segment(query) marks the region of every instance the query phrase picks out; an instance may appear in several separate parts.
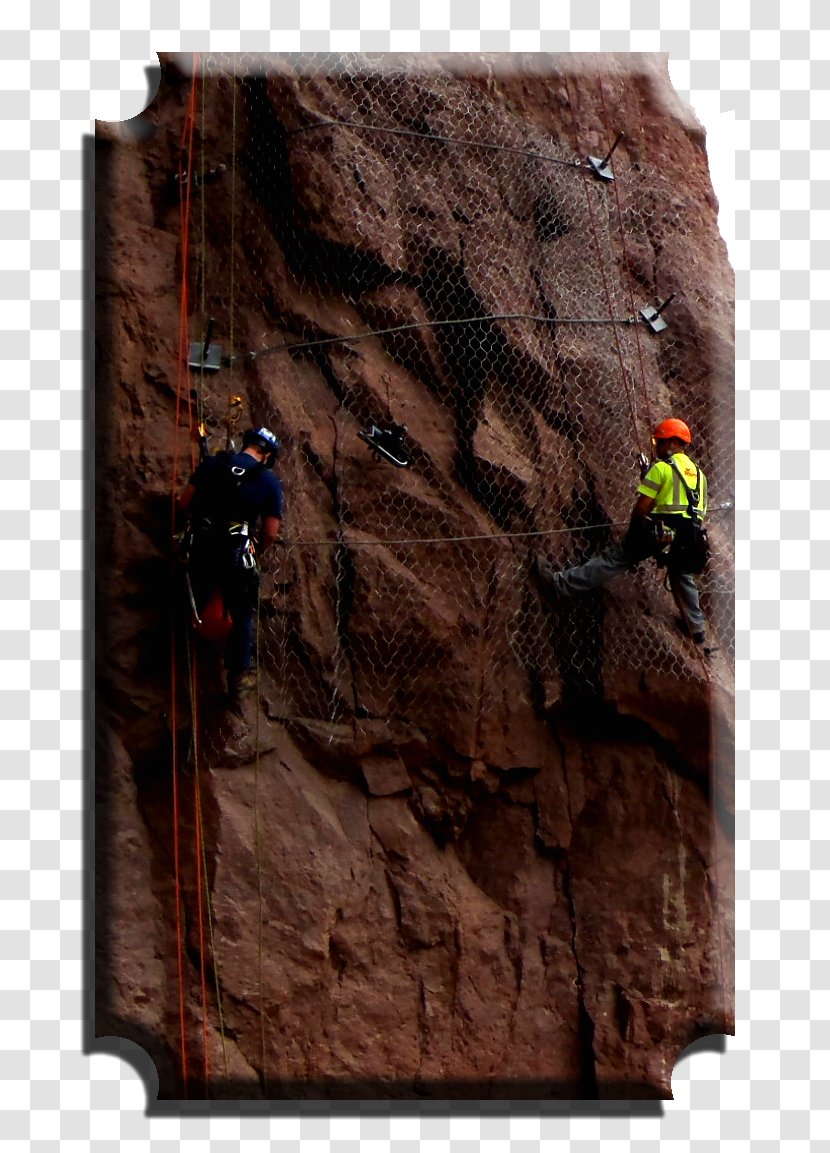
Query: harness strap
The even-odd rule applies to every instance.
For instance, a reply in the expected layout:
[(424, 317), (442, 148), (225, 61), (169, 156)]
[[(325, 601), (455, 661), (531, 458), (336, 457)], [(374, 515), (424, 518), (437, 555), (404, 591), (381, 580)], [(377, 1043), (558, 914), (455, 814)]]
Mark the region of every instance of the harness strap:
[(239, 536), (248, 538), (250, 534), (248, 522), (228, 521), (223, 520), (217, 521), (205, 516), (201, 516), (195, 520), (192, 526), (193, 530), (201, 528), (213, 531), (225, 531), (232, 536)]
[(691, 488), (682, 473), (673, 456), (665, 458), (667, 462), (674, 471), (685, 489), (689, 504), (689, 511), (690, 517), (693, 521), (700, 522), (701, 518), (700, 512), (698, 507), (700, 500), (700, 470), (699, 466), (695, 465), (697, 476), (697, 485), (695, 489)]

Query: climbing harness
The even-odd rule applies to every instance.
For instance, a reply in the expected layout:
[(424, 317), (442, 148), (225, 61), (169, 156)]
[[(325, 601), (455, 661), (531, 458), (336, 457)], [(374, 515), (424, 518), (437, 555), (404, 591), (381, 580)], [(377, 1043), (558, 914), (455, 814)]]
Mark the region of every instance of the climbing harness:
[(708, 563), (710, 552), (708, 533), (699, 510), (701, 482), (701, 471), (697, 469), (698, 481), (696, 489), (691, 489), (673, 457), (669, 456), (667, 460), (686, 491), (688, 500), (689, 526), (683, 525), (670, 551), (668, 563), (679, 571), (694, 574), (702, 572)]

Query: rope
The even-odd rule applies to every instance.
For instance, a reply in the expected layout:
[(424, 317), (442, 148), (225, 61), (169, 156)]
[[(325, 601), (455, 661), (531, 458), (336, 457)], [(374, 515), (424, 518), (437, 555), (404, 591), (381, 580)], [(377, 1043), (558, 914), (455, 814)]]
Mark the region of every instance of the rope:
[[(233, 58), (232, 107), (232, 143), (231, 166), (231, 219), (230, 242), (230, 290), (229, 313), (229, 336), (230, 346), (234, 347), (235, 315), (235, 262), (236, 240), (236, 199), (237, 133), (238, 128), (237, 117), (236, 53)], [(227, 400), (227, 447), (230, 448), (234, 390), (234, 365), (231, 361), (229, 377)]]
[[(176, 412), (173, 462), (171, 476), (171, 536), (175, 529), (179, 436), (187, 354), (188, 322), (188, 287), (187, 282), (189, 229), (192, 181), (186, 179), (185, 158), (188, 164), (192, 150), (195, 118), (196, 81), (199, 57), (194, 55), (194, 75), (183, 125), (179, 156), (181, 270), (179, 333), (179, 354), (177, 363)], [(178, 689), (176, 639), (174, 628), (171, 634), (171, 718), (173, 744), (172, 765), (172, 807), (174, 874), (174, 890), (180, 1038), (180, 1058), (183, 1098), (188, 1098), (189, 1082), (186, 1019), (184, 950), (184, 937), (182, 921), (182, 876), (180, 830), (181, 818), (178, 743)], [(192, 424), (192, 414), (188, 400), (188, 411)]]
[[(203, 190), (199, 200), (200, 219), (199, 270), (200, 298), (200, 311), (203, 318), (207, 315), (206, 303), (207, 287), (206, 205), (207, 198)], [(206, 150), (205, 146), (206, 108), (205, 102), (206, 96), (206, 84), (201, 85), (201, 121), (199, 167), (200, 188), (205, 189), (205, 164)], [(204, 411), (202, 393), (203, 389), (204, 367), (199, 367), (200, 385), (199, 392), (200, 402), (199, 421), (201, 426), (204, 416)]]
[(344, 128), (422, 139), (440, 143), (445, 143), (487, 150), (492, 150), (530, 157), (561, 166), (580, 169), (584, 166), (580, 160), (565, 160), (532, 150), (488, 142), (464, 140), (460, 138), (412, 130), (392, 128), (337, 119), (322, 119), (286, 132), (287, 137), (325, 127)]
[(608, 522), (603, 524), (544, 530), (530, 530), (518, 532), (465, 535), (446, 537), (386, 539), (388, 538), (356, 539), (344, 536), (336, 539), (283, 541), (287, 547), (325, 547), (396, 546), (438, 544), (450, 544), (488, 540), (549, 536), (558, 534), (583, 532), (606, 527), (616, 527), (629, 522)]
[(524, 320), (551, 325), (628, 326), (646, 323), (636, 315), (616, 318), (612, 317), (558, 318), (522, 313), (490, 314), (472, 317), (415, 322), (383, 329), (374, 329), (351, 335), (340, 335), (299, 342), (286, 342), (224, 359), (230, 367), (239, 359), (253, 360), (279, 352), (301, 350), (338, 343), (346, 343), (372, 337), (389, 335), (426, 328), (486, 323), (497, 320)]
[[(198, 703), (198, 667), (191, 647), (189, 633), (187, 646), (192, 733), (194, 781), (194, 824), (195, 838), (194, 849), (196, 880), (195, 887), (199, 953), (199, 974), (202, 1016), (202, 1059), (205, 1096), (210, 1096), (210, 1058), (208, 1028), (209, 1015), (208, 1008), (205, 939), (205, 911), (203, 897), (203, 885), (206, 881), (201, 799), (199, 779), (201, 765), (200, 722)], [(206, 243), (205, 196), (200, 200), (197, 284), (199, 288), (201, 314), (205, 314), (206, 284)], [(204, 187), (205, 145), (205, 85), (201, 84), (200, 144), (198, 165), (200, 187)], [(197, 427), (201, 429), (203, 418), (203, 407), (202, 370), (196, 397), (196, 411)], [(188, 170), (188, 193), (195, 182), (195, 168), (191, 137)], [(193, 93), (197, 90), (196, 73), (194, 69)]]
[(199, 780), (200, 776), (201, 748), (199, 739), (200, 727), (198, 721), (198, 690), (197, 686), (198, 664), (194, 657), (188, 631), (186, 646), (192, 727), (192, 741), (194, 776), (194, 820), (196, 835), (197, 902), (200, 930), (202, 999), (203, 1009), (203, 1037), (206, 1092), (209, 1088), (207, 1030), (207, 990), (204, 940), (201, 926), (203, 918), (201, 898), (202, 886), (204, 887), (204, 900), (207, 911), (206, 921), (213, 964), (215, 989), (220, 1026), (220, 1035), (226, 1084), (229, 1076), (224, 1030), (224, 1020), (219, 975), (219, 963), (216, 949), (209, 886), (207, 882), (208, 871), (203, 832), (204, 823)]
[[(360, 539), (346, 537), (322, 540), (288, 540), (280, 537), (280, 543), (288, 547), (337, 547), (343, 544), (347, 547), (396, 546), (434, 544), (451, 544), (475, 541), (537, 537), (584, 532), (607, 528), (627, 527), (628, 521), (606, 522), (564, 528), (513, 532), (461, 535), (444, 537), (388, 539), (384, 538)], [(725, 504), (708, 510), (707, 515), (717, 512), (732, 511), (733, 505)]]
[[(258, 930), (257, 950), (258, 985), (260, 1005), (260, 1022), (261, 1080), (263, 1095), (267, 1100), (266, 1037), (263, 968), (263, 953), (264, 931), (261, 847), (259, 812), (260, 732), (260, 709), (257, 704), (255, 728), (254, 789), (253, 815), (254, 821), (254, 839), (257, 879)], [(259, 675), (260, 627), (259, 596), (256, 607), (256, 697), (259, 702), (260, 682)]]
[(180, 1038), (180, 1058), (183, 1092), (183, 1096), (187, 1099), (188, 1073), (184, 985), (183, 940), (181, 909), (181, 869), (179, 835), (180, 817), (178, 749), (178, 726), (175, 639), (174, 637), (171, 656), (171, 671), (172, 693), (171, 721), (173, 745), (172, 768), (172, 814), (173, 838), (175, 920), (177, 955), (178, 999)]
[(199, 944), (199, 963), (202, 1010), (203, 1073), (206, 1096), (209, 1096), (210, 1076), (208, 1033), (208, 1018), (206, 964), (204, 941), (204, 914), (202, 894), (202, 888), (204, 877), (203, 865), (204, 855), (199, 778), (200, 768), (199, 720), (198, 716), (197, 669), (189, 642), (188, 644), (189, 682), (191, 702), (194, 784), (194, 801), (195, 855), (197, 916)]
[[(205, 903), (207, 911), (207, 924), (211, 958), (213, 963), (214, 987), (217, 1004), (217, 1014), (219, 1022), (220, 1042), (222, 1053), (225, 1083), (229, 1084), (229, 1071), (225, 1032), (225, 1023), (220, 978), (220, 965), (216, 947), (213, 910), (208, 879), (207, 859), (204, 844), (204, 838), (200, 836)], [(201, 798), (200, 792), (197, 785), (198, 817), (201, 826), (202, 821)]]
[[(195, 867), (202, 1011), (204, 1091), (209, 1095), (210, 1079), (210, 1057), (208, 1039), (208, 1008), (205, 935), (206, 926), (213, 960), (222, 1049), (227, 1080), (228, 1072), (221, 994), (208, 880), (199, 776), (200, 758), (197, 666), (191, 652), (189, 634), (186, 646), (194, 763)], [(181, 277), (179, 352), (177, 367), (176, 418), (171, 485), (171, 533), (176, 527), (176, 498), (178, 483), (179, 439), (189, 346), (188, 341), (190, 242), (192, 191), (194, 184), (194, 136), (199, 85), (200, 56), (195, 54), (192, 81), (181, 139), (179, 168), (180, 209)], [(189, 1091), (189, 1064), (187, 1048), (181, 849), (181, 814), (178, 742), (178, 663), (174, 628), (171, 640), (171, 664), (173, 749), (173, 835), (178, 984), (183, 1095), (186, 1099)], [(200, 285), (202, 308), (204, 313), (206, 286), (206, 232), (205, 205), (203, 196), (200, 215)], [(193, 401), (187, 388), (187, 405), (192, 467), (196, 464)], [(202, 145), (200, 154), (201, 182), (204, 186), (205, 153), (204, 149), (205, 87), (201, 85)], [(196, 424), (201, 424), (201, 387), (196, 396)]]
[[(267, 1099), (268, 1091), (267, 1064), (266, 1023), (263, 967), (264, 939), (263, 888), (261, 835), (259, 801), (260, 779), (260, 727), (261, 711), (257, 703), (255, 714), (255, 733), (253, 803), (254, 838), (257, 885), (257, 979), (259, 998), (261, 1081), (263, 1097)], [(235, 301), (235, 262), (237, 133), (238, 129), (237, 110), (236, 60), (234, 55), (234, 69), (232, 119), (231, 196), (231, 241), (230, 306), (231, 324), (229, 336), (230, 346), (234, 346), (233, 320)], [(259, 703), (260, 681), (261, 624), (259, 594), (255, 612), (256, 648), (255, 652), (256, 698)], [(234, 395), (233, 380), (234, 358), (230, 358), (230, 381), (228, 397), (228, 440), (230, 443)]]
[[(591, 227), (609, 313), (613, 310), (610, 288), (600, 247), (593, 205), (588, 187), (588, 172), (586, 168), (583, 172), (583, 187), (585, 192)], [(625, 366), (619, 335), (615, 330), (615, 342), (622, 380), (631, 413), (635, 442), (639, 447), (636, 413), (630, 384)], [(569, 82), (565, 76), (566, 90), (578, 146), (581, 151), (581, 143), (576, 118), (571, 100)]]
[[(618, 182), (613, 182), (619, 230), (626, 276), (629, 292), (629, 301), (631, 309), (635, 311), (633, 288), (633, 278), (626, 244)], [(643, 394), (649, 431), (654, 427), (649, 401), (646, 379), (644, 358), (639, 331), (635, 327), (635, 338), (641, 374)], [(608, 128), (608, 115), (601, 73), (598, 73), (598, 80), (604, 119)]]
[[(200, 895), (204, 887), (204, 900), (207, 911), (207, 925), (214, 976), (214, 982), (220, 1028), (220, 1036), (226, 1084), (229, 1078), (221, 990), (219, 976), (220, 966), (216, 948), (206, 855), (203, 832), (204, 827), (200, 783), (201, 753), (197, 679), (198, 663), (194, 657), (188, 632), (187, 652), (190, 672), (192, 732), (194, 771), (194, 807), (197, 838), (197, 883)], [(205, 973), (205, 955), (203, 935), (201, 929), (202, 908), (200, 896), (199, 901), (201, 963), (203, 1007), (203, 1034), (205, 1049), (205, 1086), (209, 1096), (207, 1033), (207, 995)]]
[[(256, 865), (258, 922), (257, 965), (260, 1008), (260, 1040), (262, 1069), (261, 1080), (263, 1095), (267, 1096), (266, 1047), (263, 966), (263, 934), (264, 930), (262, 860), (259, 802), (260, 738), (260, 711), (257, 707), (255, 725), (253, 818), (254, 824), (254, 844)], [(230, 258), (229, 283), (229, 337), (231, 348), (234, 344), (235, 320), (236, 270), (237, 158), (238, 117), (236, 56), (233, 60), (232, 104), (231, 122), (232, 135), (230, 175), (231, 185)], [(225, 360), (230, 369), (226, 407), (226, 424), (227, 446), (231, 446), (233, 429), (242, 399), (235, 395), (234, 369), (237, 358), (231, 357)], [(259, 700), (259, 654), (261, 650), (261, 634), (258, 598), (255, 621), (256, 649), (256, 696)], [(225, 1049), (224, 1026), (217, 966), (217, 1000), (219, 1007), (223, 1054)], [(211, 939), (213, 948), (213, 931), (211, 926)]]

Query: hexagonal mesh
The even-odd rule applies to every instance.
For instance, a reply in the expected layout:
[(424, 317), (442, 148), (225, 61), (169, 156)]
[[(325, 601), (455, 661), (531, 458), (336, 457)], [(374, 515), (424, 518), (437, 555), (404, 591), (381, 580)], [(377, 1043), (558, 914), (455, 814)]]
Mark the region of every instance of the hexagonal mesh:
[[(244, 396), (245, 419), (273, 427), (285, 444), (279, 470), (287, 495), (286, 540), (264, 581), (257, 649), (276, 686), (271, 713), (280, 718), (419, 717), (425, 686), (433, 700), (437, 678), (449, 704), (476, 701), (464, 740), (477, 756), (482, 723), (505, 693), (542, 691), (551, 679), (594, 693), (631, 667), (699, 679), (707, 674), (673, 627), (672, 600), (650, 563), (553, 616), (529, 580), (529, 549), (538, 549), (560, 566), (587, 558), (625, 530), (638, 481), (637, 453), (649, 451), (652, 422), (675, 413), (694, 429), (693, 455), (709, 477), (713, 558), (699, 582), (704, 608), (723, 652), (733, 654), (732, 523), (721, 505), (732, 500), (731, 302), (707, 270), (723, 260), (714, 228), (698, 262), (680, 254), (690, 229), (703, 236), (695, 206), (665, 175), (617, 149), (603, 177), (572, 144), (581, 129), (561, 95), (561, 140), (492, 95), (496, 81), (489, 74), (348, 58), (210, 58), (203, 59), (194, 152), (203, 178), (193, 200), (194, 332), (210, 318), (227, 355), (223, 370), (200, 379), (202, 414), (221, 433), (230, 396)], [(406, 426), (400, 446), (409, 466), (397, 467), (359, 436), (372, 427)], [(672, 297), (656, 333), (640, 311)]]

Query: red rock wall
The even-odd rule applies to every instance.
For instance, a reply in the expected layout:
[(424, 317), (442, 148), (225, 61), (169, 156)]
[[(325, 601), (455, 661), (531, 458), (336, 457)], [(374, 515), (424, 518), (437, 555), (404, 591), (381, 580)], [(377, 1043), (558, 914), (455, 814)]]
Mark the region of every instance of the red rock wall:
[[(184, 271), (182, 205), (170, 177), (178, 171), (193, 79), (182, 61), (163, 60), (160, 92), (136, 126), (99, 125), (96, 137), (97, 718), (97, 1032), (136, 1039), (157, 1063), (160, 1097), (668, 1097), (675, 1059), (694, 1038), (732, 1029), (731, 831), (731, 529), (728, 516), (711, 516), (714, 561), (700, 583), (721, 651), (705, 660), (674, 629), (669, 596), (646, 567), (564, 611), (550, 610), (529, 579), (529, 545), (564, 564), (597, 550), (627, 517), (650, 422), (673, 411), (689, 419), (714, 502), (731, 499), (733, 283), (718, 229), (701, 128), (672, 90), (661, 56), (326, 60), (201, 60), (189, 168), (204, 178), (190, 193)], [(171, 495), (188, 475), (194, 446), (190, 389), (200, 389), (213, 449), (224, 447), (229, 397), (242, 395), (242, 424), (268, 422), (282, 439), (287, 541), (262, 578), (258, 691), (236, 714), (221, 705), (218, 654), (188, 647), (170, 547)], [(185, 271), (188, 342), (202, 339), (210, 316), (226, 363), (215, 377), (182, 373), (179, 320)], [(403, 471), (375, 459), (356, 433), (371, 420), (406, 422), (414, 465)], [(630, 317), (674, 293), (663, 335), (638, 324), (589, 325), (588, 318)], [(573, 166), (573, 159), (605, 155), (620, 130), (612, 185)], [(320, 126), (319, 120), (359, 120), (363, 132)]]

